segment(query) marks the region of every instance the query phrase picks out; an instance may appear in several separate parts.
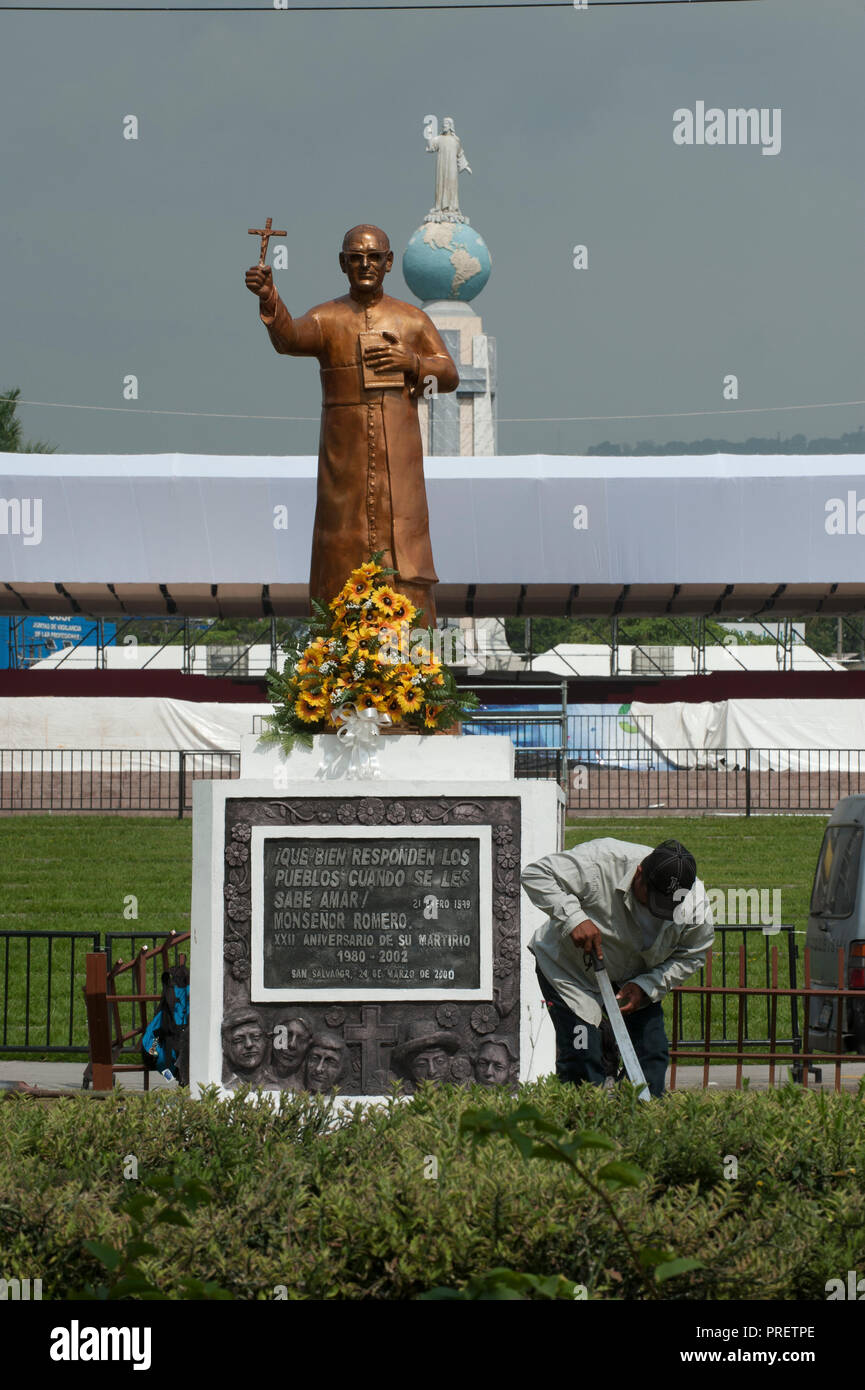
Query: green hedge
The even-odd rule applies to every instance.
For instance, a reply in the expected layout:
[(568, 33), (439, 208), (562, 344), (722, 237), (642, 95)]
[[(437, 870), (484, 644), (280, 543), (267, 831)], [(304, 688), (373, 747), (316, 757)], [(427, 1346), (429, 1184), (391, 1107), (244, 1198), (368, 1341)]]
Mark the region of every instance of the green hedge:
[[(290, 1097), (275, 1114), (244, 1099), (193, 1101), (183, 1092), (117, 1093), (104, 1101), (84, 1096), (46, 1103), (14, 1095), (0, 1103), (0, 1277), (42, 1278), (44, 1299), (61, 1299), (111, 1286), (110, 1251), (125, 1252), (164, 1298), (213, 1297), (185, 1280), (210, 1281), (236, 1299), (410, 1299), (436, 1286), (458, 1287), (492, 1267), (564, 1277), (586, 1286), (589, 1298), (643, 1297), (623, 1240), (600, 1200), (558, 1164), (523, 1157), (498, 1137), (475, 1149), (459, 1125), (468, 1107), (515, 1108), (515, 1098), (477, 1089), (426, 1088), (413, 1100), (335, 1117), (318, 1097)], [(619, 1153), (593, 1152), (585, 1161), (591, 1168), (621, 1155), (649, 1174), (646, 1184), (614, 1192), (613, 1202), (635, 1244), (661, 1247), (704, 1264), (658, 1287), (662, 1299), (824, 1299), (826, 1281), (865, 1268), (865, 1142), (861, 1097), (813, 1094), (791, 1086), (772, 1093), (673, 1094), (647, 1105), (626, 1094), (563, 1086), (553, 1078), (522, 1088), (520, 1098), (570, 1130), (594, 1130), (615, 1139)], [(128, 1202), (171, 1174), (187, 1216), (156, 1219), (170, 1204), (163, 1191), (152, 1208)], [(131, 1155), (138, 1161), (138, 1181), (123, 1178)], [(202, 1183), (210, 1199), (188, 1197)]]

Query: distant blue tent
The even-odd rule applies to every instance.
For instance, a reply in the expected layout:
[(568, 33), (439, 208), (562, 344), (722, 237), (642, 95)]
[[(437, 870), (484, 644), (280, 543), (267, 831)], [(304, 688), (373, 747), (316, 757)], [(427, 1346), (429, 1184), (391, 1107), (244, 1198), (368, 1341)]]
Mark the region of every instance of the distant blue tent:
[[(630, 705), (593, 704), (575, 703), (567, 706), (567, 757), (570, 764), (578, 765), (622, 767), (634, 770), (665, 769), (674, 766), (652, 745), (651, 732), (644, 718), (639, 725), (630, 717)], [(475, 735), (502, 734), (509, 735), (518, 749), (557, 750), (560, 742), (560, 704), (522, 704), (518, 705), (484, 704), (463, 727), (465, 733)], [(502, 716), (516, 714), (538, 717), (510, 721)]]

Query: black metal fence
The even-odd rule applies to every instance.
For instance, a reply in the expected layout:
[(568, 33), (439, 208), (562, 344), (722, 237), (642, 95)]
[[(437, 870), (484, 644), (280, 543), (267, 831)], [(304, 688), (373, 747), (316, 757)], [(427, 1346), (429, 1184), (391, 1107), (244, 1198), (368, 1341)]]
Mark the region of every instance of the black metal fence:
[(192, 807), (192, 782), (199, 778), (233, 778), (239, 776), (240, 754), (236, 751), (207, 751), (87, 749), (0, 749), (0, 812), (108, 812), (185, 815)]
[(722, 813), (735, 814), (830, 812), (841, 798), (865, 792), (865, 750), (791, 749), (664, 749), (657, 752), (654, 766), (647, 766), (645, 755), (636, 754), (630, 759), (619, 749), (596, 749), (591, 761), (568, 764), (568, 812), (590, 814), (606, 811), (652, 814)]
[[(692, 814), (829, 813), (842, 797), (865, 792), (865, 749), (682, 749), (630, 750), (622, 745), (582, 750), (575, 759), (572, 742), (565, 746), (561, 738), (562, 720), (556, 715), (526, 717), (482, 715), (471, 721), (479, 736), (506, 733), (514, 740), (517, 777), (555, 780), (566, 789), (568, 812), (579, 816), (609, 812), (637, 815)], [(0, 749), (0, 814), (35, 812), (108, 812), (185, 816), (192, 808), (192, 781), (202, 778), (238, 778), (241, 769), (238, 751)]]
[[(165, 940), (171, 933), (132, 931), (92, 932), (0, 931), (0, 977), (4, 986), (0, 1014), (0, 1054), (50, 1055), (59, 1053), (87, 1056), (87, 1025), (83, 994), (86, 953), (105, 950), (108, 966), (132, 959), (142, 946), (150, 947)], [(718, 925), (713, 950), (713, 981), (716, 986), (737, 980), (739, 942), (751, 943), (746, 953), (748, 975), (745, 983), (770, 985), (769, 945), (784, 941), (788, 978), (779, 983), (796, 989), (798, 952), (793, 926)], [(698, 1046), (705, 1037), (705, 1005), (702, 997), (687, 1000), (681, 1015), (680, 1046)], [(765, 1004), (745, 1002), (744, 1034), (746, 1044), (765, 1047), (768, 1036)], [(738, 1016), (726, 999), (722, 1000), (720, 1030), (716, 1011), (712, 1044), (735, 1046), (738, 1036)], [(789, 1032), (780, 1019), (776, 1042), (799, 1047), (800, 1029), (796, 1000), (790, 1000)], [(149, 964), (148, 993), (160, 993), (159, 962), (155, 957)], [(126, 1003), (121, 1008), (124, 1033), (135, 1027), (134, 1006)], [(692, 983), (704, 984), (703, 970)]]
[[(131, 960), (142, 945), (149, 947), (165, 940), (171, 933), (118, 931), (104, 933), (79, 931), (4, 931), (0, 931), (0, 979), (3, 983), (0, 1004), (0, 1054), (70, 1054), (86, 1056), (88, 1052), (87, 1022), (83, 991), (85, 976), (85, 957), (88, 952), (105, 950), (109, 967), (122, 960)], [(157, 960), (151, 961), (147, 992), (159, 993), (161, 989)], [(120, 1006), (132, 1018), (132, 1004)]]
[[(795, 928), (788, 924), (739, 924), (716, 924), (712, 958), (712, 984), (724, 988), (739, 981), (739, 945), (745, 944), (744, 986), (768, 988), (772, 986), (771, 946), (779, 946), (779, 962), (783, 962), (778, 983), (782, 988), (797, 989), (799, 952), (795, 937)], [(707, 1039), (706, 1001), (704, 996), (680, 997), (675, 1001), (679, 1011), (678, 1043), (683, 1048), (701, 1046)], [(765, 1000), (750, 1000), (746, 997), (742, 1000), (743, 1021), (742, 1036), (745, 1045), (758, 1049), (769, 1045), (768, 1017)], [(727, 996), (721, 996), (714, 1013), (711, 1040), (713, 1048), (735, 1047), (739, 1040), (738, 1010)], [(787, 1002), (790, 1016), (778, 1018), (774, 1043), (793, 1051), (802, 1050), (798, 1000), (791, 997)], [(687, 982), (702, 987), (706, 982), (706, 970), (702, 969)], [(719, 1008), (721, 1013), (720, 1029), (716, 1018)]]
[(99, 933), (82, 931), (55, 931), (47, 932), (2, 930), (0, 934), (0, 979), (2, 983), (2, 1011), (0, 1015), (0, 1053), (87, 1052), (87, 1025), (82, 990), (87, 952), (99, 950)]

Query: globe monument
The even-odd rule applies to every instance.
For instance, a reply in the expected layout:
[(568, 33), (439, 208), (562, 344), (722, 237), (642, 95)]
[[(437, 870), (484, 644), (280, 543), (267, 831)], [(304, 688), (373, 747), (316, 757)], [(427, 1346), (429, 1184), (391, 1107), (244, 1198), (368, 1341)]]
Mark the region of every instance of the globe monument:
[(487, 244), (459, 206), (459, 175), (472, 173), (451, 117), (443, 117), (440, 133), (436, 116), (426, 117), (426, 152), (436, 156), (435, 202), (408, 241), (402, 260), (403, 277), (438, 331), (459, 368), (460, 381), (453, 395), (429, 394), (419, 402), (419, 419), (425, 454), (455, 457), (482, 457), (496, 454), (496, 340), (484, 333), (481, 318), (472, 304), (490, 279), (491, 259)]

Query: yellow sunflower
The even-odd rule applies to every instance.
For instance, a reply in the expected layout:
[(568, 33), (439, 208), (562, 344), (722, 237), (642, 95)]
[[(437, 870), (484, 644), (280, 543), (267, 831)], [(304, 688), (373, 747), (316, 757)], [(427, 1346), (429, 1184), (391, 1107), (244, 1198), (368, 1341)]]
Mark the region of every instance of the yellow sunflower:
[(426, 705), (424, 721), (425, 727), (432, 728), (436, 727), (438, 718), (443, 708), (443, 705)]
[(361, 624), (351, 629), (346, 635), (346, 644), (349, 651), (353, 652), (361, 649), (368, 650), (368, 644), (377, 636), (376, 632), (365, 624)]
[(370, 597), (372, 590), (372, 580), (370, 576), (356, 573), (350, 580), (346, 586), (347, 596), (352, 603), (359, 603)]
[(296, 667), (296, 671), (299, 676), (303, 676), (308, 674), (313, 671), (317, 670), (320, 665), (324, 655), (321, 648), (313, 645), (308, 647), (299, 660)]
[(308, 723), (316, 722), (324, 718), (327, 701), (321, 697), (315, 697), (308, 695), (301, 695), (297, 700), (294, 707), (296, 713), (301, 720)]
[(390, 716), (393, 723), (397, 724), (401, 722), (403, 712), (398, 695), (392, 695), (383, 702), (383, 708)]
[(390, 610), (392, 617), (400, 622), (411, 623), (417, 614), (417, 609), (403, 595), (397, 594), (395, 602)]
[(396, 692), (396, 699), (401, 710), (405, 713), (409, 713), (417, 710), (422, 707), (423, 697), (422, 693), (418, 687), (410, 686), (408, 687), (403, 687)]
[(377, 588), (372, 598), (374, 605), (380, 612), (388, 617), (392, 616), (394, 607), (403, 598), (390, 586), (386, 584)]

